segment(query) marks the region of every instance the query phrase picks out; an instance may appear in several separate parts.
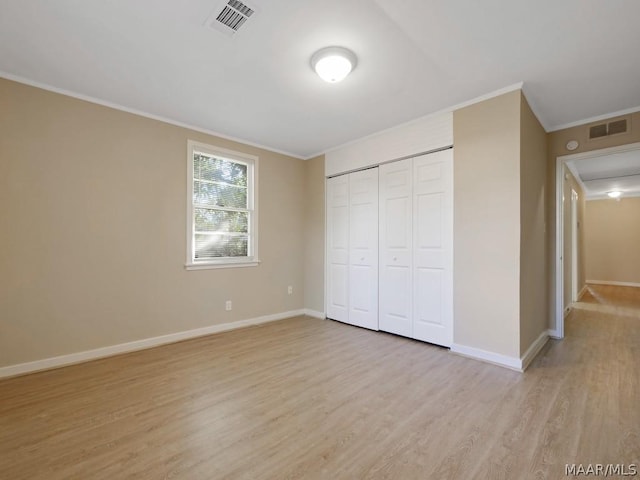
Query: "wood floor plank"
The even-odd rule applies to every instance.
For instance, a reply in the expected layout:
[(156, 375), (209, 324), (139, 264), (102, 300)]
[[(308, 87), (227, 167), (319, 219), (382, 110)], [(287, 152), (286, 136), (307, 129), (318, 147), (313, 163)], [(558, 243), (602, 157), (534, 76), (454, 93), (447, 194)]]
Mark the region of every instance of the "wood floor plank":
[(566, 339), (550, 342), (524, 375), (451, 354), (445, 349), (391, 335), (361, 329), (336, 322), (299, 317), (36, 374), (0, 381), (0, 477), (15, 479), (127, 479), (132, 478), (223, 479), (528, 479), (564, 479), (566, 463), (640, 464), (640, 296), (637, 289), (622, 291), (593, 285), (566, 320)]

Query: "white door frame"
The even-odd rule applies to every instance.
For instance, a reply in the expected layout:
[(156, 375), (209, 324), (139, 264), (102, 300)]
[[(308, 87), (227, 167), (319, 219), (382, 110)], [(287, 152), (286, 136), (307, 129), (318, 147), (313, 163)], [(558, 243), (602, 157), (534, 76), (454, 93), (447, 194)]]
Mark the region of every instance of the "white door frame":
[(578, 302), (578, 224), (579, 226), (578, 217), (578, 193), (571, 187), (571, 287), (572, 285), (571, 294), (571, 302)]
[(595, 150), (581, 153), (559, 156), (556, 159), (556, 193), (555, 197), (556, 217), (555, 262), (555, 324), (551, 334), (555, 338), (564, 338), (564, 333), (564, 277), (563, 258), (562, 260), (564, 241), (564, 228), (563, 189), (564, 180), (563, 169), (566, 162), (573, 160), (582, 160), (617, 153), (640, 150), (640, 142), (630, 144)]

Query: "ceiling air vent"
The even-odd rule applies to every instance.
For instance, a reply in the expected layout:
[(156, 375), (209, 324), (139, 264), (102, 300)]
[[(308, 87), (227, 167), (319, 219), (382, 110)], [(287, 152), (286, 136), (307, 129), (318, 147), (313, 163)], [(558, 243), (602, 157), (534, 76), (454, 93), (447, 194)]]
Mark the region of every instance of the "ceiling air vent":
[(238, 32), (248, 19), (257, 12), (256, 8), (248, 3), (237, 0), (228, 0), (215, 9), (206, 22), (206, 25), (213, 29), (231, 36)]
[(628, 120), (625, 118), (606, 123), (591, 126), (589, 129), (589, 139), (595, 139), (613, 135), (627, 133), (628, 131)]

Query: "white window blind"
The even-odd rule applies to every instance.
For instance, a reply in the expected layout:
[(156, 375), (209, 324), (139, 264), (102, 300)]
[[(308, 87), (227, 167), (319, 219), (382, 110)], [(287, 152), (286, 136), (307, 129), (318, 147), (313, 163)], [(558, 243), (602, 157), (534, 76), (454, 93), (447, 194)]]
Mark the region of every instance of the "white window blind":
[(187, 266), (210, 266), (252, 264), (257, 263), (255, 227), (256, 223), (255, 196), (255, 180), (256, 158), (247, 155), (189, 141), (189, 237), (189, 248)]

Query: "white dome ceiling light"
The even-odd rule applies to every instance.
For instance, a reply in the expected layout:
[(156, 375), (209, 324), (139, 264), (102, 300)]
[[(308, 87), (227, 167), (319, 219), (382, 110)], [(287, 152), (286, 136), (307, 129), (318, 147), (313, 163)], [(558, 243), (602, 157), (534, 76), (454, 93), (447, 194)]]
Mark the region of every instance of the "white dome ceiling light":
[(331, 83), (336, 83), (342, 80), (355, 68), (357, 61), (356, 55), (351, 51), (343, 47), (335, 47), (324, 48), (316, 52), (311, 58), (311, 65), (315, 72), (325, 81)]
[(622, 191), (616, 190), (612, 191), (607, 192), (607, 195), (611, 198), (617, 199), (621, 197), (622, 195)]

